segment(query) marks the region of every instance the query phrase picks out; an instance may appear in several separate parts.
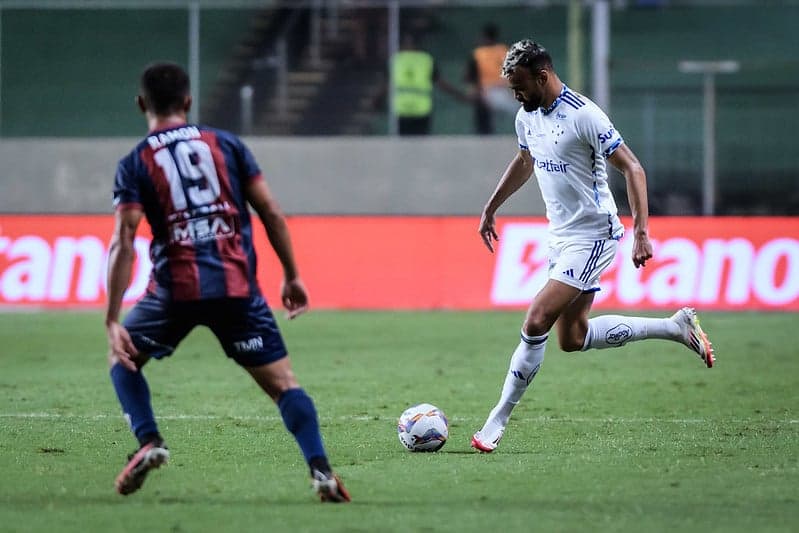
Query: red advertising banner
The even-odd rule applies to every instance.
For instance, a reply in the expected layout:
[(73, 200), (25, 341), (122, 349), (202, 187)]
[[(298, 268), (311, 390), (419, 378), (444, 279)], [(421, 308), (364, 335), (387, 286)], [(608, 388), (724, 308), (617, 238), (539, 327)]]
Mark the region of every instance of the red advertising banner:
[[(494, 255), (486, 250), (477, 232), (478, 217), (319, 217), (289, 217), (298, 264), (315, 308), (409, 309), (477, 309), (526, 307), (547, 278), (547, 242), (546, 221), (539, 218), (499, 217), (500, 243)], [(671, 308), (688, 304), (704, 309), (799, 310), (799, 218), (663, 217), (649, 221), (656, 254), (644, 269), (635, 269), (630, 259), (632, 236), (622, 239), (616, 260), (602, 278), (602, 290), (597, 294), (596, 307)], [(97, 307), (104, 303), (107, 248), (114, 221), (111, 216), (0, 215), (0, 306)], [(281, 270), (270, 249), (264, 231), (256, 226), (255, 237), (259, 260), (259, 280), (269, 301), (277, 302)], [(148, 255), (149, 228), (143, 226), (136, 241), (137, 259), (126, 301), (133, 302), (144, 293), (151, 265)]]

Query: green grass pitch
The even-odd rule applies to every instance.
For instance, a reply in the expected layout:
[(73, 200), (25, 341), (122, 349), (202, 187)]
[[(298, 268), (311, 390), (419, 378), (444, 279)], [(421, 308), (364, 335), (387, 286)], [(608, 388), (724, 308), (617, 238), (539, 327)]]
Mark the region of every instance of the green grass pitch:
[[(685, 347), (663, 341), (638, 342), (619, 349), (565, 355), (551, 337), (543, 369), (515, 412), (499, 450), (490, 456), (473, 453), (468, 442), (497, 398), (521, 324), (522, 312), (314, 312), (282, 325), (298, 378), (316, 402), (329, 455), (353, 497), (351, 505), (321, 505), (311, 492), (306, 468), (275, 407), (238, 367), (226, 359), (207, 330), (195, 330), (170, 360), (150, 363), (146, 370), (159, 423), (173, 454), (169, 465), (152, 473), (139, 493), (123, 498), (113, 491), (113, 481), (135, 443), (120, 415), (107, 372), (105, 337), (100, 313), (58, 313), (0, 314), (0, 531), (95, 532), (345, 531), (349, 532), (530, 531), (796, 531), (799, 526), (799, 362), (796, 337), (797, 314), (701, 313), (720, 360), (710, 371)], [(405, 452), (396, 436), (396, 417), (409, 405), (428, 401), (445, 410), (451, 421), (449, 443), (435, 455)]]

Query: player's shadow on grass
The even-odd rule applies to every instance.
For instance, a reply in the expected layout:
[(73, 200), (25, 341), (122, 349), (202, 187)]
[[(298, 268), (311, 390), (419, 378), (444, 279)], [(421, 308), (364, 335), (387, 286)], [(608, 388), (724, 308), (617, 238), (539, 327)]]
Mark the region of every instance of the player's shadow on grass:
[(235, 498), (232, 494), (229, 498), (221, 497), (219, 492), (211, 492), (186, 496), (154, 495), (145, 493), (127, 496), (122, 496), (112, 492), (108, 494), (86, 495), (82, 496), (65, 494), (49, 495), (32, 494), (28, 495), (21, 494), (2, 497), (2, 504), (23, 508), (31, 508), (38, 509), (45, 505), (51, 505), (57, 508), (80, 508), (87, 505), (95, 505), (99, 506), (141, 504), (170, 506), (191, 505), (244, 507), (277, 506), (319, 504), (318, 497), (312, 494), (306, 496), (299, 494), (295, 497), (272, 498), (268, 497)]

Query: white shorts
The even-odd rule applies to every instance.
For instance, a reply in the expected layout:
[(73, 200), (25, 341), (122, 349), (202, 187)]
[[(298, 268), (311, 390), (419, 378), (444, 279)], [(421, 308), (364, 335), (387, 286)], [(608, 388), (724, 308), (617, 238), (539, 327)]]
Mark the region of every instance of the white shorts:
[(549, 244), (549, 278), (577, 288), (585, 292), (592, 292), (600, 290), (599, 282), (600, 276), (612, 263), (616, 254), (619, 240), (611, 239), (592, 241), (563, 241)]

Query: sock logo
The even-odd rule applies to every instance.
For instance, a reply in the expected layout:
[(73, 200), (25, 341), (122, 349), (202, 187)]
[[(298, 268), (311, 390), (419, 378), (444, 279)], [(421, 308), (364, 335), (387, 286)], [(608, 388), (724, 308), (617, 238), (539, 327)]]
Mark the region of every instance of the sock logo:
[(621, 346), (632, 337), (632, 329), (627, 324), (619, 324), (609, 330), (606, 334), (606, 342), (611, 345)]
[(524, 373), (518, 370), (511, 370), (511, 374), (518, 379), (525, 381), (528, 386), (540, 369), (540, 363), (530, 372), (528, 376), (525, 376)]

